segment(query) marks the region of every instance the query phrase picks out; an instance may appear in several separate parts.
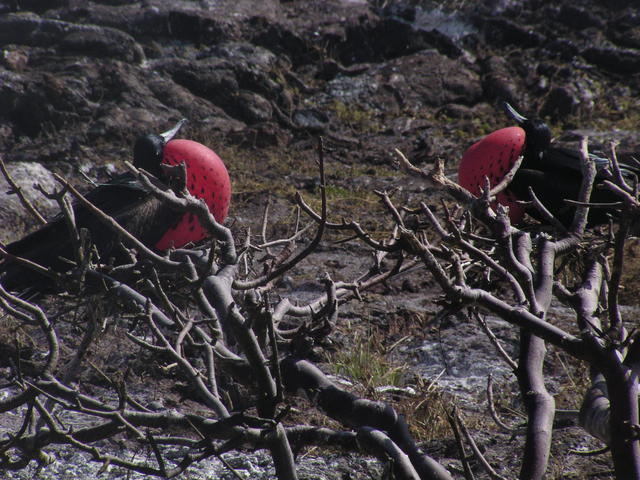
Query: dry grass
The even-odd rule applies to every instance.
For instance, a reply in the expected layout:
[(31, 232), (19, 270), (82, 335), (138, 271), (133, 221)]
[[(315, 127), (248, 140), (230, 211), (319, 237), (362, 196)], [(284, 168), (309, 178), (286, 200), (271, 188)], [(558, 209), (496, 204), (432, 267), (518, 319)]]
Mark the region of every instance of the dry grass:
[(375, 330), (364, 334), (359, 332), (354, 333), (353, 344), (350, 348), (339, 350), (331, 359), (331, 366), (337, 374), (346, 376), (363, 387), (367, 392), (375, 394), (375, 388), (381, 386), (403, 386), (404, 376), (408, 366), (395, 363), (388, 358), (389, 349), (384, 346), (383, 337)]
[[(447, 415), (456, 404), (456, 397), (435, 383), (431, 383), (424, 379), (419, 379), (416, 386), (417, 396), (403, 399), (397, 405), (397, 409), (404, 414), (410, 427), (412, 434), (420, 441), (425, 441), (451, 438), (452, 434)], [(466, 424), (471, 427), (477, 425), (477, 419), (467, 419)]]

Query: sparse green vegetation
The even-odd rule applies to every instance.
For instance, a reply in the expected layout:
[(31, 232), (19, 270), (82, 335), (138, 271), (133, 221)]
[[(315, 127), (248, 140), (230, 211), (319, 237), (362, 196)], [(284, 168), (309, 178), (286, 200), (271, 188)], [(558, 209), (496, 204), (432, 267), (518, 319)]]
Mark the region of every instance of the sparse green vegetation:
[(605, 131), (609, 131), (615, 129), (635, 131), (640, 123), (640, 101), (636, 98), (631, 98), (619, 97), (615, 103), (597, 103), (594, 109), (592, 121), (594, 128)]
[[(319, 190), (313, 185), (318, 174), (316, 164), (309, 161), (309, 152), (300, 153), (292, 152), (283, 153), (282, 149), (266, 149), (255, 150), (226, 144), (218, 139), (202, 139), (203, 143), (213, 146), (226, 162), (233, 180), (233, 207), (238, 209), (247, 204), (260, 204), (268, 197), (282, 202), (292, 207), (294, 194), (300, 190), (306, 202), (313, 208), (319, 211), (320, 205)], [(375, 233), (385, 233), (390, 228), (377, 220), (384, 216), (372, 214), (376, 212), (382, 213), (382, 206), (370, 185), (354, 186), (354, 179), (363, 176), (386, 178), (397, 174), (389, 166), (364, 163), (349, 163), (334, 161), (330, 158), (326, 161), (327, 185), (327, 199), (329, 203), (330, 221), (339, 222), (343, 219), (355, 219), (362, 222), (363, 226)], [(362, 211), (371, 213), (363, 218)], [(282, 220), (274, 217), (274, 223)]]
[(333, 103), (332, 107), (339, 121), (347, 125), (354, 131), (362, 133), (377, 133), (381, 128), (380, 123), (377, 121), (375, 112), (363, 108), (355, 105), (350, 105), (338, 100)]

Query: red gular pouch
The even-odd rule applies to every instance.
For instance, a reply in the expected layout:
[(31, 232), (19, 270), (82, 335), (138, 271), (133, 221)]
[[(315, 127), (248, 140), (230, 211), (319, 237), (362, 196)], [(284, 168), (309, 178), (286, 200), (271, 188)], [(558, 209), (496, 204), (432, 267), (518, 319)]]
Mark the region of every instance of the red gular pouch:
[[(217, 222), (223, 223), (227, 216), (231, 194), (231, 185), (228, 172), (223, 162), (217, 154), (206, 146), (192, 140), (176, 139), (168, 142), (163, 151), (163, 163), (172, 166), (184, 163), (186, 167), (186, 186), (192, 196), (204, 200)], [(155, 248), (162, 251), (172, 248), (180, 248), (189, 243), (195, 243), (211, 235), (201, 224), (193, 213), (185, 213), (175, 224), (171, 226), (156, 244)]]
[[(515, 167), (519, 157), (524, 154), (525, 144), (525, 131), (520, 127), (508, 127), (493, 132), (469, 147), (463, 156), (458, 169), (458, 183), (474, 195), (479, 196), (482, 188), (485, 184), (485, 177), (488, 177), (491, 188), (497, 186), (511, 171)], [(509, 216), (512, 224), (516, 225), (522, 222), (525, 214), (525, 207), (516, 201), (520, 200), (507, 188), (496, 195), (496, 201), (491, 205), (494, 209), (497, 203), (509, 208)]]

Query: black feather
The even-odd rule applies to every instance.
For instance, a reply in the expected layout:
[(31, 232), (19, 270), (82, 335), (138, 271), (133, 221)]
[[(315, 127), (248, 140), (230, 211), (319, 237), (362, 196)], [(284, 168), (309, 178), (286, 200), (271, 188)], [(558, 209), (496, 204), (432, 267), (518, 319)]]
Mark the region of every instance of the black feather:
[[(123, 227), (151, 249), (158, 242), (167, 229), (179, 219), (181, 214), (165, 206), (158, 200), (130, 173), (125, 173), (93, 189), (85, 195), (87, 199), (105, 213), (112, 217)], [(58, 214), (42, 227), (5, 247), (11, 255), (25, 258), (57, 272), (66, 272), (73, 266), (69, 261), (75, 260), (75, 252), (68, 227), (62, 214)], [(91, 242), (97, 250), (102, 261), (106, 261), (113, 256), (117, 262), (122, 260), (116, 247), (121, 240), (115, 232), (105, 225), (91, 212), (83, 206), (75, 203), (73, 209), (78, 229), (86, 229), (89, 233)], [(41, 274), (18, 263), (9, 258), (4, 258), (0, 263), (0, 282), (8, 290), (46, 291), (53, 287), (49, 279)], [(148, 135), (138, 139), (134, 148), (134, 165), (153, 174), (162, 181), (164, 177), (160, 167), (165, 140), (158, 135)]]

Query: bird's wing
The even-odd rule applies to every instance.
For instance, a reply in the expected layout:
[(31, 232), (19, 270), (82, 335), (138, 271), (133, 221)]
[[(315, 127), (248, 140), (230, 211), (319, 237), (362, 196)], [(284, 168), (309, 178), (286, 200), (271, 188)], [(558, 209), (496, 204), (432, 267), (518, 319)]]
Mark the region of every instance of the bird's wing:
[[(125, 174), (108, 183), (100, 185), (85, 195), (87, 199), (104, 212), (112, 217), (132, 234), (148, 245), (152, 245), (159, 240), (164, 231), (160, 214), (168, 209), (161, 209), (161, 202), (156, 199), (132, 177)], [(68, 264), (60, 258), (73, 259), (75, 255), (68, 228), (62, 214), (58, 214), (47, 223), (33, 232), (6, 246), (6, 250), (13, 255), (25, 258), (42, 265), (60, 271), (68, 270)], [(99, 221), (95, 214), (76, 202), (73, 207), (77, 228), (85, 228), (91, 232), (91, 240), (103, 257), (110, 256), (119, 239), (110, 228)], [(6, 259), (0, 261), (0, 276), (7, 287), (20, 286), (32, 280), (30, 273), (10, 260)], [(171, 222), (176, 220), (172, 217), (165, 221)], [(167, 215), (176, 215), (174, 211)]]
[[(574, 199), (578, 196), (580, 184), (575, 181), (575, 173), (560, 170), (552, 172), (525, 168), (518, 171), (513, 180), (509, 185), (509, 190), (515, 194), (518, 199), (525, 200), (530, 200), (529, 188), (531, 188), (536, 196), (553, 215), (564, 223), (570, 214), (570, 207), (566, 204), (565, 199)], [(531, 209), (527, 211), (536, 217), (535, 212)]]
[[(579, 151), (573, 149), (562, 147), (551, 147), (542, 155), (541, 162), (544, 165), (539, 169), (544, 170), (550, 170), (567, 169), (577, 171), (581, 171), (581, 160)], [(624, 177), (629, 178), (640, 175), (640, 169), (638, 165), (633, 165), (629, 163), (619, 162), (620, 169)], [(598, 172), (609, 166), (609, 160), (603, 153), (589, 153), (589, 157), (595, 164)], [(602, 178), (603, 174), (598, 174), (595, 178)]]
[[(581, 171), (581, 159), (580, 152), (577, 150), (563, 147), (550, 147), (542, 154), (541, 162), (550, 170), (565, 168), (570, 170)], [(606, 157), (593, 153), (589, 153), (589, 158), (595, 163), (597, 170), (601, 170), (609, 165), (609, 161)]]
[[(578, 196), (582, 177), (569, 169), (563, 169), (552, 171), (543, 171), (531, 169), (520, 169), (507, 188), (516, 195), (519, 200), (530, 200), (529, 188), (533, 189), (535, 194), (550, 212), (566, 226), (571, 224), (576, 206), (568, 204), (565, 200), (576, 200)], [(619, 202), (620, 200), (614, 193), (606, 189), (594, 187), (589, 201), (593, 203), (608, 204)], [(607, 221), (609, 210), (601, 208), (592, 208), (589, 215), (589, 224), (599, 224)], [(533, 208), (527, 211), (534, 217), (538, 218)]]

